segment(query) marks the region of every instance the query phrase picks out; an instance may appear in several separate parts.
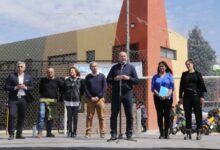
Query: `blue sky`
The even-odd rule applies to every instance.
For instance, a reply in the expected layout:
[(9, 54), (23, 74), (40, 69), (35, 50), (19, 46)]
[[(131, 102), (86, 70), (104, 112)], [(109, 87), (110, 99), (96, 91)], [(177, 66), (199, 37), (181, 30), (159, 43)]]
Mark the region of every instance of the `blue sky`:
[(220, 4), (220, 0), (166, 0), (166, 9), (168, 24), (169, 27), (185, 36), (186, 37), (188, 37), (188, 34), (194, 27), (196, 25), (201, 29), (203, 36), (210, 44), (211, 46), (216, 52), (218, 63), (220, 63), (220, 17), (219, 12)]
[[(84, 28), (101, 24), (111, 23), (117, 21), (120, 10), (122, 4), (122, 0), (95, 0), (95, 4), (90, 1), (92, 0), (62, 0), (64, 1), (56, 0), (30, 0), (26, 1), (22, 0), (1, 0), (0, 3), (1, 8), (0, 11), (0, 44), (8, 43), (52, 34)], [(218, 15), (218, 9), (220, 5), (220, 0), (165, 0), (168, 24), (168, 27), (180, 33), (186, 37), (188, 37), (188, 32), (196, 25), (201, 29), (204, 37), (212, 46), (218, 56), (218, 61), (220, 64), (220, 39), (218, 35), (220, 35), (220, 15)]]

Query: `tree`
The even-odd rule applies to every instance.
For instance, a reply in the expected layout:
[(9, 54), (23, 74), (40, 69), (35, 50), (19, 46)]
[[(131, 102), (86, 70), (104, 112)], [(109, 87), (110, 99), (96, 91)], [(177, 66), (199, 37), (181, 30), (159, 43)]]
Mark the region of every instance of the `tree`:
[(196, 69), (204, 75), (212, 75), (214, 74), (212, 69), (214, 64), (216, 64), (216, 56), (215, 52), (207, 41), (203, 38), (201, 30), (196, 26), (195, 26), (189, 34), (188, 45), (188, 57), (192, 59), (193, 59)]

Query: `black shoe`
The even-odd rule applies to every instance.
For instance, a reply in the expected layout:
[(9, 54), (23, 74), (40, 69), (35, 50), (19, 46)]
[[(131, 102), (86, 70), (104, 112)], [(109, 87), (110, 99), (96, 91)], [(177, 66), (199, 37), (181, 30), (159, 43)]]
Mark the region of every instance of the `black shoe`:
[(25, 139), (25, 137), (21, 134), (17, 134), (16, 137), (16, 139)]
[(72, 133), (71, 137), (76, 137), (78, 135), (75, 133), (76, 132)]
[(111, 136), (111, 138), (107, 140), (107, 142), (112, 141), (118, 140), (117, 139), (117, 137), (115, 136)]
[(146, 132), (147, 130), (146, 126), (145, 128), (144, 126), (142, 132)]
[(201, 133), (198, 133), (196, 139), (197, 140), (201, 140)]
[(201, 140), (202, 136), (201, 138), (202, 130), (203, 129), (198, 129), (197, 131), (197, 135), (196, 140)]
[(130, 134), (128, 137), (127, 135), (127, 140), (133, 140), (132, 136)]
[(9, 135), (8, 141), (9, 140), (13, 140), (14, 139), (14, 135), (13, 134)]
[(170, 139), (170, 136), (168, 135), (163, 138), (167, 139)]
[(51, 133), (47, 133), (46, 136), (47, 137), (55, 137), (55, 135)]
[(192, 139), (191, 134), (186, 134), (186, 137), (185, 135), (184, 140), (191, 140)]
[(72, 137), (72, 132), (70, 131), (68, 131), (67, 135), (68, 137)]
[(164, 136), (160, 135), (159, 138), (160, 139), (164, 139)]

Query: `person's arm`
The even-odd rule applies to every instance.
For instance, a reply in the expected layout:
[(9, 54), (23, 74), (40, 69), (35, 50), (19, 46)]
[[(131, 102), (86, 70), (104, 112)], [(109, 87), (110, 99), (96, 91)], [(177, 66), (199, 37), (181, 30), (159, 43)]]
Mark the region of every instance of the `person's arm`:
[(103, 80), (102, 82), (104, 93), (107, 89), (107, 83), (106, 78), (103, 74)]
[(39, 87), (39, 91), (41, 97), (43, 94), (43, 78), (41, 78), (40, 80)]
[(58, 101), (61, 102), (63, 101), (64, 97), (64, 78), (60, 78), (58, 81), (59, 87), (59, 91), (58, 95), (59, 93), (58, 97)]
[(105, 97), (104, 96), (104, 94), (107, 88), (107, 84), (106, 79), (104, 75), (102, 75), (102, 91), (100, 91), (100, 97), (99, 98)]
[(110, 69), (110, 73), (109, 71), (107, 78), (107, 82), (111, 84), (114, 82), (114, 76), (115, 78), (114, 71), (114, 66)]
[(7, 78), (5, 82), (5, 86), (4, 87), (5, 91), (15, 91), (16, 90), (14, 85), (10, 84), (12, 83), (12, 75), (10, 74)]
[(155, 84), (156, 76), (153, 76), (151, 84), (151, 91), (155, 94), (153, 95), (159, 96), (159, 93), (156, 89)]
[(168, 97), (169, 97), (173, 94), (174, 88), (174, 80), (172, 75), (170, 75), (170, 83)]
[(87, 75), (85, 79), (84, 84), (85, 93), (87, 98), (91, 99), (92, 97), (91, 93), (90, 93), (88, 85), (89, 85), (89, 80), (88, 82), (89, 78), (89, 75)]
[(26, 87), (26, 89), (24, 90), (29, 91), (33, 91), (33, 87), (34, 89), (33, 84), (33, 79), (30, 75), (29, 77), (29, 81), (30, 79), (29, 84), (25, 85)]
[(184, 80), (183, 82), (184, 78), (184, 73), (182, 73), (180, 81), (179, 94), (179, 100), (182, 105), (183, 101), (182, 99), (183, 97), (184, 84)]
[(196, 71), (199, 81), (198, 79), (199, 84), (198, 88), (199, 86), (199, 94), (200, 98), (204, 98), (204, 93), (208, 91), (207, 90), (202, 76), (201, 73), (197, 72)]
[(80, 102), (82, 98), (85, 91), (85, 81), (81, 79), (80, 79), (80, 90), (79, 88), (80, 92)]
[(199, 81), (199, 87), (198, 85), (199, 89), (198, 94), (199, 94), (200, 100), (200, 104), (203, 105), (205, 100), (204, 97), (204, 93), (208, 91), (207, 90), (202, 76), (201, 73), (197, 72), (196, 72), (199, 79), (198, 83)]
[(131, 75), (129, 81), (133, 83), (134, 84), (138, 84), (139, 81), (136, 70), (135, 70), (134, 66), (130, 66), (132, 67), (131, 70)]

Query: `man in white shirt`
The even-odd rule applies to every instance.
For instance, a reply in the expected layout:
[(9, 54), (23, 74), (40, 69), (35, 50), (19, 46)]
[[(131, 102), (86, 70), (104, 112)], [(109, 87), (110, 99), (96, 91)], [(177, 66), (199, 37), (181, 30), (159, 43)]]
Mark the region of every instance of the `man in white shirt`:
[(9, 102), (8, 100), (9, 111), (9, 115), (8, 130), (9, 136), (8, 140), (13, 140), (14, 138), (15, 126), (15, 122), (17, 116), (16, 137), (18, 139), (24, 139), (22, 132), (24, 124), (25, 115), (27, 107), (27, 96), (28, 92), (33, 90), (33, 82), (31, 77), (29, 74), (25, 73), (25, 70), (26, 66), (24, 62), (18, 61), (16, 67), (16, 72), (9, 74), (8, 78), (6, 80), (5, 86), (5, 90), (9, 92), (8, 96)]

